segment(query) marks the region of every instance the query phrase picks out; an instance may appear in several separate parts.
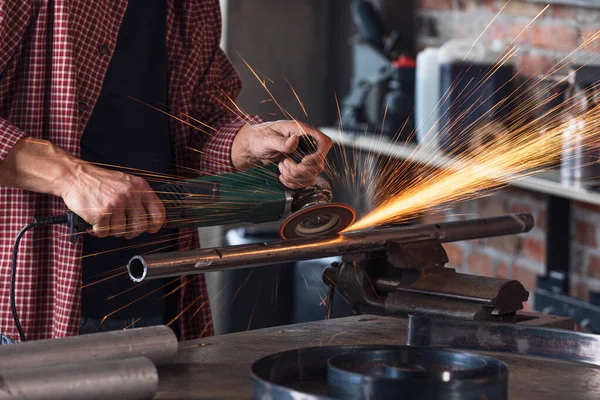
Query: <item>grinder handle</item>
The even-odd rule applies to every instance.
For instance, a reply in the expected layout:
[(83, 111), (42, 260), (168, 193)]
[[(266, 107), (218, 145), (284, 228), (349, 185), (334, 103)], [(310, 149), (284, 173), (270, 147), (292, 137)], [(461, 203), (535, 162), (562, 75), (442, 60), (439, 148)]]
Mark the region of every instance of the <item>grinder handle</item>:
[(67, 225), (69, 229), (70, 241), (72, 243), (77, 243), (81, 233), (84, 233), (91, 229), (92, 229), (92, 225), (88, 223), (82, 218), (73, 212), (68, 210), (67, 215)]
[(301, 162), (303, 158), (311, 154), (314, 154), (318, 149), (318, 144), (315, 138), (309, 135), (305, 134), (300, 136), (298, 145), (294, 153), (289, 156), (294, 162), (299, 163)]

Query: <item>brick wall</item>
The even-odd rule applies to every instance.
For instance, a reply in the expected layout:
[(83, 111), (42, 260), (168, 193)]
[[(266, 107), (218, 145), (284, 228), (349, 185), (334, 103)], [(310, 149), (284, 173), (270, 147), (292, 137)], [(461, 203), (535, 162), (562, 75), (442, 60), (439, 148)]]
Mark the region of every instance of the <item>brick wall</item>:
[[(525, 74), (533, 74), (547, 71), (559, 61), (566, 57), (582, 43), (584, 39), (600, 30), (600, 2), (597, 8), (584, 8), (572, 6), (552, 4), (528, 29), (524, 28), (546, 7), (544, 3), (512, 0), (506, 7), (481, 38), (488, 43), (497, 40), (509, 43), (518, 36), (514, 43), (520, 47), (517, 66)], [(420, 0), (418, 14), (419, 25), (418, 38), (418, 46), (438, 45), (451, 38), (477, 38), (505, 4), (505, 0)], [(594, 41), (578, 54), (578, 60), (586, 61), (594, 57), (600, 49), (600, 41)]]
[[(449, 210), (430, 214), (422, 218), (423, 223), (458, 220), (525, 212), (531, 213), (535, 217), (536, 225), (532, 231), (526, 234), (452, 243), (444, 245), (450, 261), (448, 265), (460, 272), (466, 272), (480, 275), (514, 279), (518, 280), (530, 291), (535, 288), (537, 275), (544, 275), (546, 271), (546, 232), (545, 225), (547, 196), (536, 193), (513, 188), (501, 190), (490, 197), (464, 202)], [(570, 291), (572, 296), (588, 300), (590, 291), (600, 292), (600, 207), (577, 202), (572, 202), (572, 226)], [(531, 309), (532, 304), (530, 300), (525, 309)]]
[[(546, 231), (545, 222), (547, 197), (541, 194), (510, 188), (501, 191), (487, 198), (465, 202), (450, 210), (429, 215), (425, 218), (425, 222), (474, 218), (480, 216), (493, 216), (518, 212), (531, 212), (536, 219), (536, 227), (528, 234), (450, 244), (444, 245), (449, 256), (451, 266), (463, 272), (518, 279), (530, 290), (536, 287), (536, 276), (545, 274)], [(600, 31), (600, 3), (597, 9), (584, 8), (562, 5), (553, 5), (515, 41), (520, 48), (516, 65), (525, 76), (546, 71), (580, 45), (585, 37)], [(431, 45), (438, 45), (451, 38), (476, 38), (485, 28), (504, 5), (506, 1), (482, 0), (420, 0), (418, 14), (419, 29), (417, 41), (419, 48)], [(572, 206), (571, 249), (571, 295), (588, 300), (590, 291), (600, 291), (600, 207), (574, 202)], [(485, 42), (496, 40), (511, 42), (546, 5), (537, 2), (511, 1), (481, 39)], [(595, 56), (600, 49), (600, 40), (578, 53), (578, 60), (586, 60)], [(531, 309), (531, 300), (526, 307)]]

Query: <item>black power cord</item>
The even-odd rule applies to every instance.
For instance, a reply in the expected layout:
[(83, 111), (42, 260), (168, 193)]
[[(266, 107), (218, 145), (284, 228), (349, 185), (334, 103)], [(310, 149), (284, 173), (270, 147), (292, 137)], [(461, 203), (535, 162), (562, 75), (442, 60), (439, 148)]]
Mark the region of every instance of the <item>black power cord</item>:
[(41, 218), (34, 218), (34, 221), (23, 227), (16, 237), (13, 248), (12, 259), (12, 263), (10, 283), (10, 303), (12, 315), (14, 322), (19, 334), (21, 342), (26, 342), (26, 337), (20, 322), (17, 311), (16, 304), (15, 287), (17, 267), (17, 258), (19, 245), (22, 238), (27, 231), (32, 228), (42, 226), (62, 224), (66, 224), (69, 223), (68, 213), (64, 215)]

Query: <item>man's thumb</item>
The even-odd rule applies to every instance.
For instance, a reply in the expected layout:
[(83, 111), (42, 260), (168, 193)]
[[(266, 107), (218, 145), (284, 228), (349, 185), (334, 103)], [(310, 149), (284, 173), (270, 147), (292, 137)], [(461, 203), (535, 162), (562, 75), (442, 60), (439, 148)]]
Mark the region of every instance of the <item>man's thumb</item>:
[(282, 138), (280, 142), (280, 147), (278, 150), (282, 153), (286, 154), (290, 154), (294, 152), (296, 149), (298, 145), (299, 141), (299, 137), (295, 135), (286, 138)]

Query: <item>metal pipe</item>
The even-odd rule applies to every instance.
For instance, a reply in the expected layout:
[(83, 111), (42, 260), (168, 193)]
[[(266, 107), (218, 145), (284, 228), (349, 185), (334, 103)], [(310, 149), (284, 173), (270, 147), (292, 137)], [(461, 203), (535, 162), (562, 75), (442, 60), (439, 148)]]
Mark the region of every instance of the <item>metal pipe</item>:
[(13, 368), (28, 368), (78, 362), (139, 357), (147, 357), (157, 365), (164, 365), (171, 362), (177, 356), (178, 344), (176, 336), (172, 330), (165, 326), (148, 327), (109, 332), (89, 334), (65, 338), (31, 341), (8, 345), (0, 346), (0, 370), (6, 366)]
[(275, 264), (284, 262), (323, 258), (345, 254), (385, 250), (387, 240), (403, 241), (421, 237), (436, 238), (442, 243), (466, 240), (527, 232), (533, 228), (534, 220), (530, 214), (517, 214), (498, 217), (432, 224), (384, 228), (350, 232), (331, 237), (319, 237), (280, 241), (271, 243), (252, 244), (209, 249), (152, 254), (132, 257), (127, 266), (129, 276), (136, 283), (144, 280), (204, 273), (213, 271), (235, 269)]
[(13, 369), (10, 360), (3, 362), (2, 368), (8, 367), (12, 368), (0, 371), (0, 400), (26, 399), (31, 400), (50, 400), (111, 399), (134, 400), (152, 399), (158, 390), (158, 371), (150, 359), (140, 357), (122, 360), (110, 360), (86, 361), (70, 364), (19, 369)]

